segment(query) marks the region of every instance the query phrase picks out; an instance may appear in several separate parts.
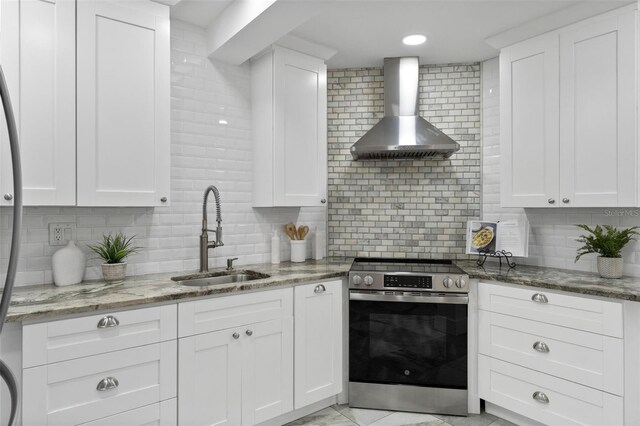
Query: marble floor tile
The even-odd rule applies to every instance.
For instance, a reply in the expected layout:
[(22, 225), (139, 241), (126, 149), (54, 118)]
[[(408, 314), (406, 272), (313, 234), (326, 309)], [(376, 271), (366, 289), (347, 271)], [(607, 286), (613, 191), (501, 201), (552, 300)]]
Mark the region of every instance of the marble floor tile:
[(427, 426), (448, 426), (444, 421), (432, 415), (426, 414), (402, 412), (395, 412), (371, 424), (370, 426), (408, 426), (412, 425)]
[(501, 418), (495, 418), (497, 419), (488, 426), (518, 426), (517, 424), (513, 423)]
[(424, 413), (395, 412), (391, 411), (352, 408), (345, 404), (332, 406), (290, 423), (285, 426), (518, 426), (510, 422), (487, 413), (483, 413), (479, 415), (471, 415), (467, 417), (423, 414)]
[(453, 426), (487, 426), (491, 424), (496, 421), (497, 417), (487, 413), (483, 413), (479, 415), (470, 414), (466, 417), (462, 416), (457, 416), (441, 415), (435, 414), (434, 416)]
[(368, 409), (352, 408), (346, 404), (342, 405), (337, 405), (332, 407), (343, 415), (360, 426), (367, 426), (393, 413), (392, 411), (388, 411)]
[(319, 411), (287, 424), (286, 426), (359, 426), (347, 418), (331, 407)]

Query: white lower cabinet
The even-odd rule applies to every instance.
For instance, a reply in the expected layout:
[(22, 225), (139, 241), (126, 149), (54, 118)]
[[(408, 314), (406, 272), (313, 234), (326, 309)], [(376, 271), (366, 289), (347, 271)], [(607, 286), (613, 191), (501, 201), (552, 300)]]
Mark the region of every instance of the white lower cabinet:
[(177, 371), (177, 318), (176, 304), (120, 311), (69, 319), (22, 325), (22, 425), (27, 426), (64, 425), (172, 425), (176, 423)]
[[(284, 415), (291, 417), (296, 410), (324, 400), (329, 405), (342, 390), (343, 302), (342, 279), (228, 296), (204, 298), (174, 304), (100, 313), (80, 317), (22, 325), (18, 334), (12, 334), (11, 344), (19, 349), (19, 361), (11, 364), (21, 382), (23, 426), (68, 425), (136, 425), (181, 426), (215, 425), (244, 426), (266, 422), (279, 423)], [(10, 342), (5, 332), (2, 342)]]
[(623, 305), (618, 302), (548, 291), (537, 288), (480, 282), (478, 286), (478, 372), (478, 391), (480, 398), (498, 407), (545, 424), (560, 425), (620, 425), (624, 423), (625, 371), (624, 367), (625, 347), (623, 336)]
[[(179, 353), (178, 424), (183, 425), (253, 425), (273, 418), (293, 410), (293, 289), (284, 289), (183, 303), (179, 305), (180, 336), (188, 330), (214, 330), (207, 332), (179, 338)], [(215, 329), (220, 323), (235, 326), (221, 330)], [(220, 318), (217, 322), (205, 321), (204, 318)], [(191, 324), (195, 321), (200, 325)]]
[(182, 338), (179, 343), (179, 425), (254, 425), (293, 410), (293, 374), (292, 367), (293, 349), (292, 344), (293, 318), (280, 319)]
[(342, 280), (326, 282), (299, 286), (295, 288), (295, 408), (297, 409), (342, 392)]

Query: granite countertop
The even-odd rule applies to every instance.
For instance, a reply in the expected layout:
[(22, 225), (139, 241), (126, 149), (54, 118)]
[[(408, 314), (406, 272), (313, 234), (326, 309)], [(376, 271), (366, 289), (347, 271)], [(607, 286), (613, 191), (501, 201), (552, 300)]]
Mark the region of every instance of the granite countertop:
[(490, 280), (519, 285), (524, 285), (548, 289), (565, 291), (575, 293), (631, 301), (640, 301), (640, 277), (625, 277), (618, 279), (608, 279), (600, 277), (597, 273), (524, 265), (518, 265), (510, 270), (506, 265), (500, 268), (498, 263), (487, 261), (483, 267), (478, 267), (475, 260), (471, 261), (457, 261), (456, 264), (472, 278), (483, 280)]
[[(331, 258), (317, 261), (311, 260), (301, 263), (284, 262), (280, 264), (239, 265), (234, 269), (238, 272), (249, 270), (271, 275), (267, 278), (244, 282), (202, 287), (180, 285), (170, 279), (174, 276), (181, 276), (196, 272), (192, 271), (145, 275), (129, 277), (121, 284), (107, 284), (103, 281), (87, 281), (80, 284), (62, 287), (57, 287), (51, 284), (21, 287), (15, 287), (6, 321), (21, 321), (55, 317), (64, 315), (91, 312), (99, 310), (121, 308), (198, 297), (220, 295), (244, 291), (291, 286), (308, 282), (346, 276), (353, 259)], [(211, 268), (209, 272), (222, 272), (225, 268)]]
[[(330, 258), (318, 261), (310, 260), (302, 263), (292, 263), (243, 265), (236, 267), (236, 271), (250, 270), (270, 275), (269, 278), (237, 283), (200, 287), (184, 286), (172, 281), (170, 277), (188, 275), (194, 271), (179, 272), (128, 277), (122, 284), (107, 284), (103, 281), (88, 281), (77, 285), (58, 287), (50, 284), (15, 288), (7, 318), (9, 322), (52, 318), (70, 314), (89, 313), (94, 311), (130, 307), (199, 297), (221, 295), (268, 288), (286, 287), (309, 282), (346, 276), (354, 259), (348, 258)], [(619, 279), (604, 279), (597, 274), (577, 271), (522, 265), (512, 269), (487, 261), (483, 267), (478, 267), (474, 259), (454, 262), (472, 278), (550, 289), (623, 300), (640, 301), (640, 278), (626, 277)], [(225, 268), (212, 268), (210, 272), (222, 272)]]

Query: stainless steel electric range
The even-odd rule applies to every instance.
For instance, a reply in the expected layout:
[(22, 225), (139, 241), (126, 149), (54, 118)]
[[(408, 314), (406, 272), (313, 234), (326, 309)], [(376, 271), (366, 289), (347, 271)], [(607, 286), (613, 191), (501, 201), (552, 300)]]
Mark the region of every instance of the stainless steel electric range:
[(349, 272), (349, 404), (354, 407), (460, 415), (468, 415), (467, 381), (467, 336), (469, 277), (449, 260), (356, 258)]

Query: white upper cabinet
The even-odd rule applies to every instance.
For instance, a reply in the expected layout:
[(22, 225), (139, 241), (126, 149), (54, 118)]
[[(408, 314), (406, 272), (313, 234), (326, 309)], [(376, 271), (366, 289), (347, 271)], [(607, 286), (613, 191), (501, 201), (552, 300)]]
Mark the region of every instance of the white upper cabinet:
[[(35, 0), (18, 0), (0, 2), (0, 60), (6, 76), (17, 122), (23, 169), (24, 204), (28, 206), (56, 205), (79, 206), (159, 206), (168, 204), (170, 159), (170, 63), (169, 8), (151, 1)], [(12, 204), (13, 189), (11, 159), (7, 141), (0, 148), (0, 206)], [(6, 124), (3, 116), (0, 120), (0, 138), (7, 139)]]
[(560, 170), (560, 191), (563, 204), (575, 207), (604, 206), (637, 206), (637, 187), (636, 166), (637, 162), (636, 111), (636, 11), (629, 11), (560, 34), (560, 79), (561, 83), (560, 104), (560, 155), (562, 159)]
[(169, 195), (170, 131), (169, 91), (170, 81), (169, 11), (167, 7), (151, 2), (103, 1), (79, 0), (77, 4), (77, 74), (78, 162), (77, 176), (78, 206), (157, 206), (165, 204)]
[(636, 5), (616, 10), (562, 29), (533, 38), (503, 49), (500, 56), (501, 88), (501, 206), (506, 207), (628, 207), (638, 205), (638, 184), (636, 176), (638, 161), (637, 139), (636, 28)]
[[(18, 129), (22, 163), (24, 205), (75, 205), (75, 18), (75, 2), (66, 0), (21, 0), (17, 1), (2, 1), (1, 6), (0, 59), (6, 76)], [(0, 133), (2, 140), (0, 190), (3, 196), (0, 200), (0, 205), (11, 205), (13, 192), (12, 170), (8, 146), (5, 120), (2, 115)]]
[(252, 61), (252, 103), (254, 134), (254, 164), (253, 207), (291, 206), (321, 206), (326, 203), (327, 183), (327, 130), (326, 117), (327, 111), (326, 66), (323, 60), (285, 48), (275, 46), (266, 53)]
[(558, 146), (559, 100), (558, 54), (557, 35), (544, 35), (510, 47), (503, 50), (500, 55), (501, 153), (501, 164), (502, 184), (501, 203), (503, 207), (540, 207), (548, 205), (548, 200), (554, 200), (558, 198), (559, 158)]

